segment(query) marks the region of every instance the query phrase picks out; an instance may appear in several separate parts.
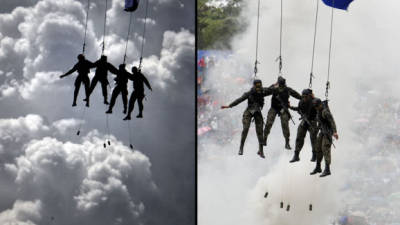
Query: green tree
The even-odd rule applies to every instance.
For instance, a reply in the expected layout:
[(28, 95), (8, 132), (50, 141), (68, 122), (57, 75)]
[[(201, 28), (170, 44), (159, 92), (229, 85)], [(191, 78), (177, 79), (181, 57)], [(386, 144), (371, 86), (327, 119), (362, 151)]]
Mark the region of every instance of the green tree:
[(198, 45), (199, 49), (229, 49), (232, 47), (230, 45), (231, 39), (235, 34), (243, 28), (243, 23), (239, 22), (238, 18), (241, 10), (242, 0), (228, 0), (228, 2), (225, 6), (219, 7), (212, 6), (208, 4), (209, 0), (198, 0), (197, 10), (198, 20), (197, 28), (198, 40)]

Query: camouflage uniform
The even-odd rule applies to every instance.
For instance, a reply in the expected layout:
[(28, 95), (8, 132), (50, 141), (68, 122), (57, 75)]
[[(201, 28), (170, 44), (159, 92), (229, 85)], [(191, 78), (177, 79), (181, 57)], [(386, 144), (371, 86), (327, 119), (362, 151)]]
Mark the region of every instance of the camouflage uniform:
[(293, 160), (290, 162), (299, 160), (298, 156), (304, 145), (304, 140), (308, 130), (312, 147), (313, 159), (310, 161), (315, 161), (315, 155), (316, 157), (315, 148), (317, 137), (318, 132), (317, 125), (317, 113), (316, 109), (312, 106), (312, 98), (307, 100), (301, 99), (297, 107), (289, 107), (292, 109), (298, 111), (301, 116), (302, 120), (298, 127), (295, 148), (295, 155), (294, 159), (298, 158), (298, 160)]
[(291, 96), (297, 99), (301, 99), (301, 95), (297, 92), (289, 87), (285, 86), (281, 87), (272, 86), (269, 88), (273, 94), (271, 102), (271, 107), (268, 112), (267, 119), (264, 131), (264, 145), (266, 145), (267, 139), (275, 119), (278, 114), (281, 120), (281, 124), (283, 135), (285, 138), (286, 143), (288, 146), (290, 136), (289, 123), (291, 116), (289, 112), (284, 109), (283, 104), (287, 107), (289, 106), (289, 97)]
[(248, 99), (248, 105), (246, 109), (243, 114), (242, 120), (243, 126), (243, 130), (241, 136), (240, 150), (243, 151), (244, 144), (250, 127), (252, 118), (254, 117), (257, 136), (259, 144), (262, 149), (263, 135), (263, 117), (261, 111), (264, 105), (264, 97), (272, 94), (268, 88), (264, 88), (260, 93), (257, 93), (253, 87), (249, 92), (244, 93), (241, 97), (232, 102), (229, 106), (230, 108), (235, 106)]
[(321, 163), (321, 161), (323, 157), (325, 161), (325, 165), (329, 166), (331, 163), (331, 156), (332, 134), (337, 133), (336, 126), (334, 119), (328, 107), (324, 105), (324, 108), (319, 112), (317, 117), (318, 119), (318, 127), (320, 131), (317, 139), (316, 146), (317, 162)]

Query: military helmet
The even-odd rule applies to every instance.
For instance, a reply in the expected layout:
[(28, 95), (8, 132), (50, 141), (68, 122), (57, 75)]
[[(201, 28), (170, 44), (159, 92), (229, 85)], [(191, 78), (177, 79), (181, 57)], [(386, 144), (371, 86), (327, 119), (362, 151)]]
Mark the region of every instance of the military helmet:
[(261, 84), (262, 86), (262, 81), (260, 79), (256, 79), (253, 81), (253, 85)]
[(321, 99), (317, 98), (315, 98), (315, 100), (314, 98), (312, 102), (314, 106), (318, 106), (322, 104), (322, 103)]
[(278, 79), (278, 84), (281, 85), (286, 85), (286, 79), (281, 76), (279, 76)]
[(312, 90), (310, 89), (304, 89), (302, 92), (303, 97), (304, 96), (313, 94), (312, 93)]

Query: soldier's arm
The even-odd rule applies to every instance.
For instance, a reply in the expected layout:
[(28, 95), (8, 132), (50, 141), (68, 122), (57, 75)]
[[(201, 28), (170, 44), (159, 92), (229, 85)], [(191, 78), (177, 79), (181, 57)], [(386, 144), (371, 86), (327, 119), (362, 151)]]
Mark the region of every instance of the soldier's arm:
[(152, 91), (152, 88), (149, 82), (146, 77), (142, 74), (143, 80), (145, 84), (148, 88), (148, 89)]
[(117, 75), (118, 73), (118, 69), (112, 65), (113, 64), (108, 63), (108, 71), (110, 71), (112, 73)]
[(296, 91), (291, 88), (288, 88), (289, 92), (289, 95), (295, 98), (300, 100), (301, 99), (301, 95)]
[(239, 98), (234, 101), (230, 104), (229, 105), (230, 109), (231, 108), (237, 105), (246, 100), (249, 96), (250, 92), (247, 92), (245, 93)]
[(266, 87), (268, 88), (263, 88), (263, 96), (265, 97), (273, 94), (273, 88), (271, 87)]
[(73, 68), (64, 74), (59, 77), (62, 78), (67, 76), (71, 74), (76, 71), (77, 71), (78, 65), (79, 64), (75, 64)]
[(329, 111), (330, 110), (325, 110), (324, 113), (324, 117), (328, 120), (333, 133), (335, 133), (333, 134), (337, 133), (337, 130), (336, 125), (334, 119), (332, 115)]

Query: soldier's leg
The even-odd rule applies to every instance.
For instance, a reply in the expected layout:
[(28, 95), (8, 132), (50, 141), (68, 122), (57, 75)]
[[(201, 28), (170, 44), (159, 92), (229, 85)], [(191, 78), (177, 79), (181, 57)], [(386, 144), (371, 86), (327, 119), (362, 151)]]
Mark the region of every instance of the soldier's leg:
[(263, 144), (266, 145), (267, 143), (268, 136), (269, 134), (277, 114), (277, 112), (272, 108), (270, 108), (268, 112), (267, 117), (266, 124), (264, 130), (264, 137)]
[(108, 89), (107, 91), (108, 81), (106, 80), (102, 80), (104, 81), (101, 81), (102, 92), (104, 101), (104, 104), (109, 104), (108, 99)]
[(289, 150), (291, 149), (290, 144), (290, 135), (289, 124), (290, 116), (287, 112), (283, 112), (280, 117), (281, 121), (281, 124), (283, 135), (285, 139), (285, 148)]
[(320, 133), (317, 137), (315, 144), (316, 162), (316, 166), (314, 170), (310, 173), (310, 175), (314, 175), (314, 174), (322, 172), (321, 166), (321, 162), (323, 157), (322, 150), (322, 136)]
[(258, 154), (261, 156), (259, 157), (265, 158), (263, 150), (263, 140), (264, 142), (263, 133), (263, 118), (261, 112), (257, 112), (254, 116), (255, 120), (255, 127), (258, 140), (259, 145), (259, 149)]
[(94, 76), (91, 82), (89, 90), (89, 94), (91, 95), (91, 94), (95, 88), (95, 87), (97, 84), (98, 80), (97, 76)]
[(247, 137), (248, 132), (250, 127), (252, 116), (250, 112), (246, 110), (243, 114), (242, 120), (243, 128), (241, 136), (241, 140), (240, 145), (239, 155), (242, 155), (243, 153), (244, 144)]
[(317, 128), (317, 126), (316, 122), (312, 122), (313, 124), (313, 129), (310, 125), (308, 128), (310, 138), (312, 149), (312, 156), (311, 161), (314, 162), (316, 161), (316, 147), (315, 147), (317, 140), (317, 131), (318, 133), (316, 126)]
[(105, 113), (112, 113), (112, 110), (115, 104), (116, 100), (116, 99), (121, 91), (121, 87), (117, 86), (113, 89), (112, 93), (111, 100), (110, 102), (108, 111)]
[(299, 156), (300, 152), (304, 145), (304, 141), (307, 131), (307, 125), (305, 121), (303, 120), (299, 125), (297, 131), (296, 142), (294, 155), (291, 161), (290, 162), (292, 163), (300, 160)]
[(90, 90), (90, 81), (89, 77), (86, 77), (82, 79), (84, 84), (85, 91), (86, 97), (86, 106), (89, 107)]
[(134, 108), (134, 105), (137, 98), (137, 95), (134, 91), (131, 95), (131, 96), (129, 100), (128, 112), (126, 118), (125, 116), (124, 120), (130, 120), (131, 118), (131, 114)]
[(127, 111), (128, 95), (128, 91), (127, 87), (123, 87), (121, 91), (122, 98), (124, 110), (123, 111), (123, 112), (125, 115)]
[(82, 82), (80, 77), (78, 76), (76, 79), (74, 84), (75, 88), (74, 93), (73, 102), (72, 106), (76, 106), (76, 103), (77, 97), (79, 93), (80, 85), (81, 87), (81, 82)]
[(325, 168), (323, 172), (320, 176), (320, 177), (324, 177), (329, 175), (331, 174), (330, 170), (331, 158), (331, 141), (328, 137), (324, 136), (323, 135), (322, 142), (322, 151), (325, 163)]
[(143, 114), (143, 107), (144, 109), (143, 104), (144, 94), (139, 96), (138, 95), (137, 102), (138, 100), (139, 115), (138, 113), (137, 118), (141, 118), (143, 117), (142, 112)]

